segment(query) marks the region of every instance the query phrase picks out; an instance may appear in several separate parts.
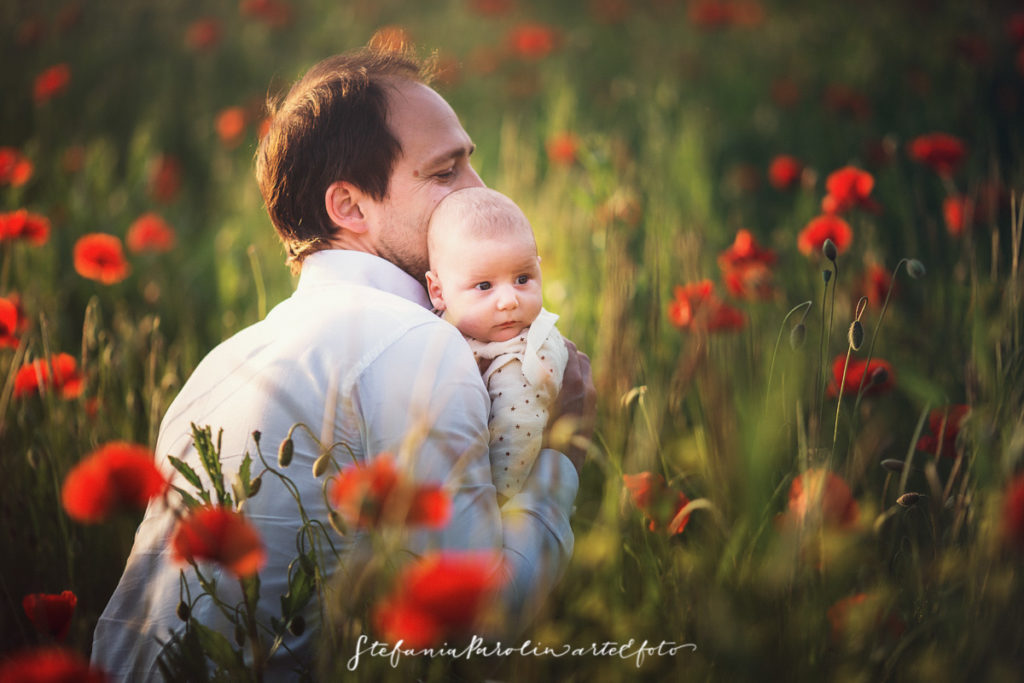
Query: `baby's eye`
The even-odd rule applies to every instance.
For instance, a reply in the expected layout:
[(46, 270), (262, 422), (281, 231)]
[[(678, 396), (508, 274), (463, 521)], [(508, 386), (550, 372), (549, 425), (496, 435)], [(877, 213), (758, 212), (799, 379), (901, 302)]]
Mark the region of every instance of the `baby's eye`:
[(520, 275), (516, 278), (516, 284), (522, 285), (527, 283), (531, 276), (524, 274)]
[(477, 289), (483, 291), (489, 290), (491, 287), (491, 283), (486, 281), (478, 283), (475, 287)]

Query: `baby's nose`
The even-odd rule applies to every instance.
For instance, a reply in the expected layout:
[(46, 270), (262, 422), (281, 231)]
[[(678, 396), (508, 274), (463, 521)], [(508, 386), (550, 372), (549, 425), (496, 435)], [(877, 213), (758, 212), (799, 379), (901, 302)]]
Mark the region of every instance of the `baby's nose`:
[(498, 301), (498, 308), (501, 310), (505, 310), (517, 307), (518, 303), (517, 296), (513, 288), (505, 286), (499, 294)]

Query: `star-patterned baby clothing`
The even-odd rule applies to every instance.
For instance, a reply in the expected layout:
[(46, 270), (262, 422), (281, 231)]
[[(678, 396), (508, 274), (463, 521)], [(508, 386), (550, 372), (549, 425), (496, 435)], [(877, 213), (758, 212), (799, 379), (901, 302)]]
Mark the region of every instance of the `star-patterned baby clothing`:
[(502, 342), (483, 342), (467, 337), (476, 358), (492, 361), (482, 376), (492, 400), (489, 420), (490, 442), (489, 446), (493, 483), (500, 497), (511, 497), (519, 491), (531, 470), (541, 447), (543, 433), (548, 421), (551, 407), (560, 390), (568, 356), (564, 340), (556, 327), (557, 315), (542, 309), (532, 325), (515, 338)]

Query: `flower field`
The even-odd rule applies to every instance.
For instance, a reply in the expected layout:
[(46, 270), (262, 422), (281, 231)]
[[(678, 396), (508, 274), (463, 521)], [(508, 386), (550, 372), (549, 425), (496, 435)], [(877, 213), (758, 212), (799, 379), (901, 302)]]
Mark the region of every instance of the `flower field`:
[[(102, 680), (86, 663), (96, 621), (121, 575), (143, 508), (170, 488), (151, 459), (162, 414), (199, 361), (215, 344), (267, 314), (294, 286), (253, 178), (253, 153), (266, 123), (265, 102), (325, 56), (363, 45), (411, 42), (437, 62), (436, 82), (478, 147), (472, 163), (486, 183), (513, 198), (532, 221), (543, 259), (545, 306), (561, 315), (558, 328), (591, 356), (599, 409), (573, 517), (577, 545), (566, 576), (525, 635), (541, 650), (502, 657), (364, 657), (355, 672), (346, 668), (355, 642), (343, 639), (319, 666), (320, 676), (371, 680), (710, 680), (1018, 680), (1024, 658), (1024, 422), (1024, 8), (1014, 1), (907, 0), (825, 3), (802, 0), (442, 0), (408, 3), (391, 0), (41, 0), (0, 7), (0, 507), (0, 677), (71, 670), (78, 680)], [(339, 631), (431, 647), (474, 621), (495, 581), (484, 558), (441, 556), (390, 573), (377, 600)], [(259, 538), (229, 506), (257, 493), (249, 482), (196, 502), (173, 540), (181, 563), (220, 563), (247, 581), (263, 564)], [(407, 483), (383, 457), (375, 466), (341, 474), (330, 493), (341, 527), (374, 529), (396, 518), (368, 498), (399, 489), (409, 494), (401, 524), (444, 525), (448, 503), (434, 482)], [(236, 649), (255, 654), (259, 628), (244, 622)], [(211, 528), (233, 542), (208, 544)], [(271, 628), (302, 630), (295, 617)]]

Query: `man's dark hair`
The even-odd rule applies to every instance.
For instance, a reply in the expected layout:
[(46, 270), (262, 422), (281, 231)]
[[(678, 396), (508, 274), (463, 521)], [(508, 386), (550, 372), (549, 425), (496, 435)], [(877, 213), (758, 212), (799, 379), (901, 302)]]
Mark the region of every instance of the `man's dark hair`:
[(400, 144), (387, 125), (387, 91), (389, 78), (428, 82), (428, 70), (408, 49), (388, 50), (375, 48), (372, 43), (370, 47), (328, 58), (315, 65), (293, 86), (282, 100), (268, 102), (271, 123), (256, 152), (256, 177), (269, 215), (286, 249), (288, 263), (295, 272), (308, 254), (327, 248), (337, 229), (327, 214), (324, 198), (326, 190), (332, 183), (345, 180), (378, 201), (387, 196), (389, 180), (395, 162), (402, 152)]

